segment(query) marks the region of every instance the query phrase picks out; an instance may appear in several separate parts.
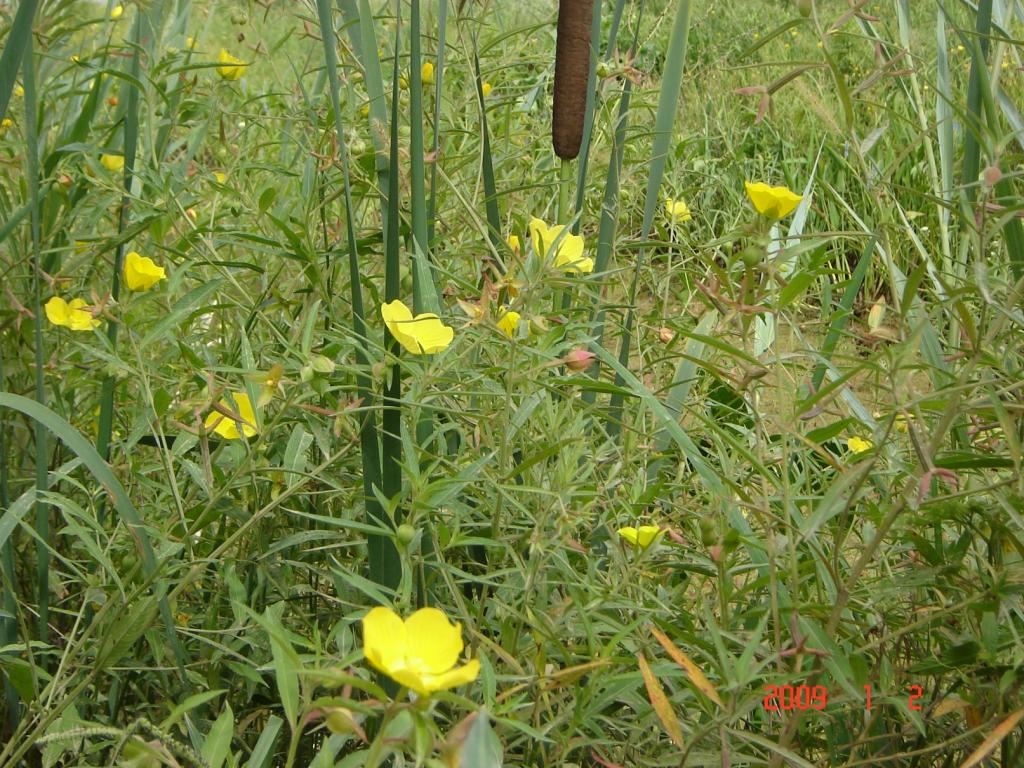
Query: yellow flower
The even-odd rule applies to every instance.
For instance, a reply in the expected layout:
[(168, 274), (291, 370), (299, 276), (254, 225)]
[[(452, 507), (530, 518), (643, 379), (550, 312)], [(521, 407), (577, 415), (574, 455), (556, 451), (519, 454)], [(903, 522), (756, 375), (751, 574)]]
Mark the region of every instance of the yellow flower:
[(369, 115), (369, 104), (368, 102), (360, 106), (359, 110), (359, 115), (364, 118), (367, 118)]
[(112, 172), (119, 172), (123, 171), (125, 162), (123, 155), (101, 154), (100, 159), (101, 165), (109, 171)]
[(119, 19), (123, 15), (124, 9), (122, 5), (117, 5), (110, 11), (110, 17), (113, 21)]
[(661, 528), (657, 526), (648, 525), (636, 527), (629, 526), (618, 529), (617, 533), (624, 539), (635, 547), (645, 549), (651, 546), (660, 536), (662, 532)]
[[(234, 392), (229, 394), (233, 402), (220, 401), (219, 405), (225, 410), (234, 411), (243, 421), (238, 422), (233, 418), (217, 410), (210, 413), (205, 420), (205, 428), (212, 428), (214, 432), (226, 439), (237, 439), (243, 436), (250, 437), (257, 433), (255, 413), (248, 395), (243, 392)], [(241, 423), (241, 432), (239, 432), (239, 423)]]
[(486, 98), (492, 93), (493, 87), (489, 82), (483, 82), (481, 88), (483, 97)]
[(243, 76), (245, 69), (248, 65), (241, 60), (230, 54), (227, 50), (222, 48), (218, 56), (218, 61), (221, 66), (217, 67), (218, 73), (223, 79), (235, 81), (240, 79)]
[(479, 676), (480, 664), (476, 658), (459, 667), (455, 666), (464, 647), (459, 623), (451, 624), (443, 612), (435, 608), (421, 608), (404, 620), (388, 607), (375, 607), (362, 619), (364, 655), (371, 665), (397, 682), (422, 696), (471, 682)]
[(24, 88), (19, 84), (15, 84), (13, 92), (16, 97), (20, 98), (24, 97)]
[(849, 438), (846, 442), (848, 448), (852, 453), (857, 454), (865, 453), (873, 448), (873, 443), (869, 440), (855, 436)]
[(186, 48), (190, 49), (194, 48), (195, 42), (195, 38), (190, 36), (186, 38), (185, 44)]
[(381, 314), (386, 326), (394, 338), (408, 351), (413, 354), (431, 354), (446, 349), (453, 339), (454, 333), (452, 328), (443, 324), (436, 314), (424, 313), (413, 317), (411, 310), (399, 299), (381, 305)]
[(518, 236), (514, 234), (509, 234), (506, 241), (510, 249), (517, 255), (519, 255), (521, 248), (521, 244), (520, 240)]
[(4, 118), (0, 123), (0, 136), (4, 135), (9, 128), (14, 124), (12, 118)]
[(214, 178), (218, 184), (224, 184), (227, 180), (228, 177), (226, 173), (219, 171), (213, 171), (212, 174)]
[(69, 302), (55, 295), (46, 304), (44, 308), (48, 319), (52, 323), (59, 326), (63, 326), (75, 331), (88, 331), (100, 325), (100, 321), (92, 316), (90, 312), (84, 309), (86, 302), (80, 298), (73, 299)]
[[(583, 273), (593, 272), (594, 266), (593, 258), (583, 257), (584, 241), (582, 236), (566, 232), (553, 250), (554, 266), (568, 272)], [(542, 258), (546, 257), (553, 243), (565, 229), (565, 225), (558, 225), (550, 227), (540, 219), (532, 218), (529, 224), (529, 231), (534, 250)]]
[(499, 329), (507, 335), (510, 339), (514, 337), (521, 317), (520, 313), (513, 311), (505, 311), (498, 320), (497, 325)]
[(423, 63), (421, 70), (421, 81), (423, 85), (433, 84), (435, 80), (434, 66), (432, 62), (428, 61)]
[(794, 211), (802, 199), (800, 195), (794, 193), (784, 186), (771, 187), (761, 182), (745, 182), (746, 191), (748, 196), (758, 213), (772, 219), (782, 219)]
[(147, 291), (159, 281), (166, 278), (166, 273), (164, 269), (156, 264), (151, 258), (142, 256), (133, 250), (125, 255), (124, 274), (124, 280), (129, 289), (135, 291)]
[(668, 199), (665, 205), (666, 216), (670, 224), (679, 224), (692, 220), (692, 215), (685, 201)]

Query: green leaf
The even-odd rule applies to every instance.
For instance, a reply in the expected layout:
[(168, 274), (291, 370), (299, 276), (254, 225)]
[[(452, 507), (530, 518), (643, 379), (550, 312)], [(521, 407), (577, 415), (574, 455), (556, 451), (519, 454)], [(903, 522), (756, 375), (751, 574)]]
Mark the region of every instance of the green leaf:
[(275, 673), (280, 699), (290, 726), (294, 730), (298, 725), (299, 703), (299, 672), (301, 668), (301, 662), (288, 640), (280, 619), (285, 603), (278, 603), (265, 609), (262, 623), (267, 630), (270, 641)]
[(271, 715), (268, 720), (246, 764), (246, 768), (269, 768), (273, 757), (273, 749), (282, 725), (283, 721), (275, 715)]
[(176, 330), (186, 317), (194, 312), (208, 300), (219, 288), (222, 283), (221, 279), (217, 278), (203, 283), (192, 290), (176, 302), (169, 313), (162, 317), (146, 334), (140, 342), (140, 347), (144, 349), (170, 331)]
[(501, 744), (493, 730), (490, 723), (490, 717), (485, 709), (481, 709), (476, 714), (460, 753), (458, 768), (503, 768), (503, 752)]
[(229, 703), (225, 702), (224, 710), (215, 722), (205, 739), (202, 747), (201, 754), (210, 768), (220, 768), (230, 753), (230, 749), (234, 726), (234, 716)]
[(160, 730), (167, 732), (189, 711), (218, 697), (229, 689), (215, 689), (217, 690), (206, 691), (191, 695), (175, 707), (164, 721), (160, 725)]

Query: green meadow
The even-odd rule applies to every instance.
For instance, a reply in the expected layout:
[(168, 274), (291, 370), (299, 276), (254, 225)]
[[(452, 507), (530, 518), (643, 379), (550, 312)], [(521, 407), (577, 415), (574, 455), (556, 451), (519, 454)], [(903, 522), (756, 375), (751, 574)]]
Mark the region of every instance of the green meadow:
[(297, 768), (956, 767), (1024, 766), (1024, 5), (1018, 0), (601, 0), (394, 0), (11, 0), (0, 10), (0, 768)]

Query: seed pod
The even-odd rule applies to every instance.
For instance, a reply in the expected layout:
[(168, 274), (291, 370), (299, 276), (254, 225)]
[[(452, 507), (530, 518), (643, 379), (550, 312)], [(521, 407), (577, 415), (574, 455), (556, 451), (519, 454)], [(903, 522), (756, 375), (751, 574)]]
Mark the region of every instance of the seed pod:
[(590, 59), (590, 31), (593, 9), (593, 0), (559, 0), (555, 67), (552, 136), (555, 152), (562, 159), (573, 159), (579, 154), (582, 137)]

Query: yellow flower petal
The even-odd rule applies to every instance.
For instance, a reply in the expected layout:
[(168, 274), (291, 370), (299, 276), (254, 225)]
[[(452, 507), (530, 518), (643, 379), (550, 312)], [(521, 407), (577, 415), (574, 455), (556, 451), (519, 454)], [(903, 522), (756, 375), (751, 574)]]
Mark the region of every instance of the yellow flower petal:
[(368, 612), (363, 620), (364, 654), (371, 665), (397, 682), (423, 696), (475, 680), (479, 673), (479, 660), (472, 660), (460, 667), (454, 668), (463, 647), (460, 624), (450, 622), (443, 612), (435, 608), (422, 608), (403, 621), (391, 608), (377, 607)]
[(390, 674), (389, 670), (404, 666), (406, 649), (406, 631), (404, 622), (394, 611), (385, 607), (375, 607), (365, 615), (362, 621), (364, 644), (364, 654), (373, 667), (386, 674)]
[(550, 238), (549, 229), (546, 223), (537, 218), (532, 218), (528, 226), (529, 234), (533, 248), (537, 255), (542, 258), (546, 256), (548, 248), (553, 238)]
[(223, 172), (219, 171), (213, 171), (213, 175), (216, 182), (220, 184), (224, 184), (227, 180), (227, 174)]
[(520, 253), (521, 248), (521, 244), (520, 240), (518, 236), (514, 234), (509, 234), (506, 241), (510, 249), (517, 255)]
[(567, 272), (588, 273), (593, 271), (594, 263), (592, 258), (583, 257), (584, 241), (582, 236), (566, 232), (562, 234), (566, 229), (564, 225), (549, 226), (541, 220), (533, 217), (529, 224), (529, 230), (534, 250), (541, 258), (545, 258), (554, 246), (552, 255), (555, 267)]
[(634, 546), (643, 549), (650, 547), (660, 536), (662, 532), (660, 526), (647, 525), (636, 528), (629, 526), (620, 528), (617, 532), (622, 538)]
[(215, 433), (226, 439), (238, 439), (243, 436), (250, 437), (257, 434), (255, 411), (247, 394), (243, 392), (233, 392), (230, 396), (234, 402), (219, 401), (221, 406), (238, 414), (243, 421), (240, 433), (238, 421), (216, 410), (212, 411), (207, 417), (204, 424), (207, 429), (212, 428)]
[(224, 79), (233, 81), (238, 80), (243, 76), (245, 69), (248, 65), (240, 59), (230, 54), (227, 50), (222, 48), (218, 56), (218, 61), (221, 66), (217, 67), (219, 75)]
[(109, 171), (112, 172), (119, 172), (123, 171), (125, 161), (123, 155), (101, 154), (100, 159), (101, 165)]
[(692, 219), (691, 213), (685, 201), (668, 199), (665, 205), (666, 216), (670, 224), (677, 224), (686, 222)]
[(497, 323), (498, 328), (507, 335), (510, 339), (514, 337), (521, 317), (520, 313), (513, 311), (506, 311), (500, 318)]
[(88, 310), (84, 309), (87, 305), (83, 299), (77, 298), (67, 302), (60, 297), (54, 296), (46, 304), (44, 309), (49, 321), (55, 325), (66, 327), (75, 331), (88, 331), (102, 324)]
[(381, 306), (381, 314), (386, 326), (394, 338), (408, 351), (413, 354), (430, 354), (441, 351), (448, 347), (453, 339), (454, 333), (452, 328), (443, 324), (436, 314), (424, 313), (413, 317), (410, 309), (398, 299)]
[(483, 97), (486, 98), (492, 93), (493, 87), (489, 82), (483, 82), (481, 88)]
[(423, 63), (421, 70), (421, 82), (425, 85), (433, 84), (435, 80), (434, 66), (432, 62), (428, 61)]
[(132, 251), (125, 255), (124, 274), (125, 283), (130, 290), (137, 291), (147, 291), (159, 281), (166, 278), (166, 273), (164, 269), (156, 264), (151, 258), (142, 256), (136, 252)]
[(69, 316), (70, 310), (66, 301), (62, 297), (54, 296), (47, 301), (44, 307), (48, 319), (53, 325), (64, 326), (69, 326)]
[(768, 218), (777, 220), (784, 218), (794, 211), (801, 201), (803, 197), (794, 193), (784, 186), (773, 187), (761, 182), (752, 183), (748, 181), (744, 184), (748, 196), (757, 211)]
[(869, 451), (873, 448), (873, 443), (869, 440), (855, 436), (847, 439), (847, 446), (850, 451), (855, 454), (860, 454)]
[(439, 675), (451, 669), (455, 664), (464, 647), (461, 635), (461, 627), (459, 623), (452, 624), (444, 613), (436, 608), (426, 607), (416, 611), (405, 620), (405, 629), (407, 640), (406, 654), (409, 665), (422, 672)]
[(443, 690), (472, 682), (479, 676), (480, 662), (476, 659), (472, 659), (465, 664), (437, 676), (427, 676), (424, 681), (429, 691)]
[(102, 323), (97, 319), (88, 311), (83, 308), (89, 305), (81, 298), (77, 298), (71, 300), (68, 304), (68, 326), (71, 330), (80, 331), (88, 331), (98, 326)]
[(124, 9), (122, 5), (117, 5), (110, 11), (110, 17), (113, 21), (119, 19), (123, 15)]
[(624, 527), (617, 530), (619, 536), (634, 546), (636, 546), (638, 541), (638, 533), (635, 527)]

